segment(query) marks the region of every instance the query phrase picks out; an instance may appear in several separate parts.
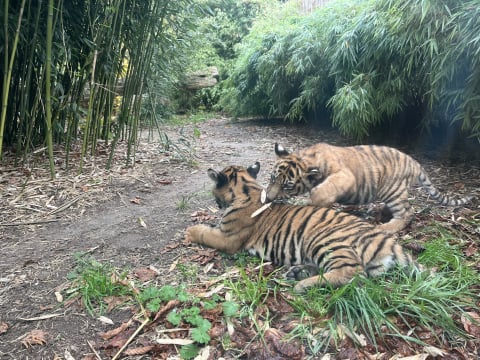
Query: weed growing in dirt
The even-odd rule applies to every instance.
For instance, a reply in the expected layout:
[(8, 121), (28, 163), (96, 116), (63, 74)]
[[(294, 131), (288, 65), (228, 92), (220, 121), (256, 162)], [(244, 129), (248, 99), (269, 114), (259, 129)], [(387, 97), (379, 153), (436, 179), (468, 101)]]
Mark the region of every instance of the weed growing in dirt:
[(176, 203), (176, 207), (177, 211), (182, 212), (186, 211), (192, 199), (191, 195), (181, 195), (178, 199)]
[[(441, 270), (460, 270), (468, 272), (464, 276), (470, 276), (471, 270), (466, 266), (466, 263), (462, 253), (462, 249), (465, 245), (463, 239), (455, 235), (450, 231), (440, 226), (432, 226), (424, 229), (424, 235), (432, 239), (425, 244), (425, 250), (419, 256), (419, 261), (428, 267), (440, 267)], [(475, 256), (479, 254), (471, 254)]]
[(125, 286), (126, 272), (120, 272), (109, 264), (100, 263), (92, 257), (78, 253), (74, 255), (76, 266), (74, 270), (67, 275), (68, 279), (72, 282), (72, 286), (70, 292), (73, 296), (80, 295), (82, 302), (90, 315), (100, 315), (104, 313), (107, 306), (103, 299), (110, 296), (118, 296), (131, 295), (133, 291), (127, 286)]
[(196, 154), (196, 141), (201, 135), (199, 130), (195, 127), (192, 132), (192, 134), (187, 133), (187, 129), (183, 128), (180, 129), (178, 137), (174, 140), (170, 139), (166, 133), (160, 133), (160, 152), (166, 152), (170, 153), (172, 159), (193, 166), (197, 165)]
[(120, 271), (109, 264), (102, 263), (89, 256), (81, 254), (76, 254), (77, 267), (68, 276), (72, 283), (71, 288), (67, 291), (73, 296), (80, 296), (85, 307), (91, 316), (97, 316), (102, 314), (106, 311), (105, 297), (123, 297), (127, 301), (137, 304), (138, 314), (142, 313), (150, 318), (151, 323), (158, 321), (157, 316), (170, 326), (189, 330), (189, 336), (193, 342), (180, 347), (179, 354), (184, 359), (191, 359), (197, 356), (201, 345), (206, 345), (211, 339), (209, 332), (212, 327), (212, 322), (206, 316), (215, 321), (221, 321), (222, 315), (226, 319), (236, 316), (238, 312), (238, 305), (232, 301), (227, 301), (216, 293), (206, 298), (197, 296), (187, 291), (185, 286), (178, 286), (164, 285), (159, 287), (152, 285), (145, 286), (130, 279), (127, 271)]
[(198, 279), (199, 267), (195, 264), (187, 264), (177, 263), (176, 268), (179, 272), (179, 277), (178, 275), (179, 280), (183, 283), (195, 284)]
[[(255, 336), (248, 339), (248, 343), (251, 344), (256, 341), (264, 341), (265, 332), (270, 328), (272, 319), (276, 316), (275, 310), (271, 310), (266, 304), (267, 302), (277, 298), (277, 294), (279, 294), (282, 286), (274, 279), (278, 277), (280, 269), (266, 272), (264, 264), (262, 263), (253, 269), (239, 268), (239, 277), (230, 278), (225, 281), (226, 288), (229, 289), (229, 294), (239, 307), (238, 315), (240, 319), (245, 319), (245, 324), (252, 324), (255, 330)], [(228, 347), (228, 341), (223, 344)], [(256, 258), (249, 258), (254, 260)]]

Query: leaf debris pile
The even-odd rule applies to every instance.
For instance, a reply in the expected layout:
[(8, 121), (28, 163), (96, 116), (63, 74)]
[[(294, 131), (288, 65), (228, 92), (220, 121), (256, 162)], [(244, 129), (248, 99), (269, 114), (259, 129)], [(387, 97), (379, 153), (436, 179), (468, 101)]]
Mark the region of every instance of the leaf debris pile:
[[(60, 216), (68, 218), (82, 215), (88, 207), (111, 198), (116, 195), (116, 187), (137, 182), (143, 182), (146, 187), (152, 185), (143, 179), (152, 179), (152, 162), (169, 162), (173, 160), (170, 152), (161, 152), (158, 143), (142, 143), (138, 145), (134, 160), (135, 164), (144, 166), (125, 166), (126, 160), (126, 143), (118, 144), (113, 160), (113, 166), (107, 171), (108, 151), (107, 146), (99, 143), (96, 156), (90, 156), (84, 160), (83, 169), (80, 173), (79, 161), (71, 161), (68, 170), (62, 160), (65, 156), (64, 151), (59, 149), (55, 152), (56, 160), (56, 178), (52, 180), (50, 174), (50, 170), (46, 165), (44, 153), (35, 153), (29, 156), (24, 166), (16, 166), (13, 154), (5, 154), (3, 162), (0, 167), (0, 226), (7, 226), (40, 224), (58, 220)], [(158, 174), (154, 182), (162, 186), (169, 186), (173, 180), (166, 174)], [(136, 198), (129, 200), (134, 203), (140, 203), (141, 199)], [(66, 212), (67, 208), (72, 211)]]

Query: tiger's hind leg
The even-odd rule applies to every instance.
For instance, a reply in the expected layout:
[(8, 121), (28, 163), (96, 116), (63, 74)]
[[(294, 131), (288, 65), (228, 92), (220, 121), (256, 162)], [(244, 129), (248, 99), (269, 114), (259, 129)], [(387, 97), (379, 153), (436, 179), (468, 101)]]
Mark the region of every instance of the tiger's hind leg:
[(352, 280), (354, 276), (360, 273), (365, 275), (365, 270), (361, 264), (361, 262), (353, 249), (346, 247), (341, 247), (329, 253), (329, 254), (324, 267), (325, 272), (307, 278), (300, 281), (295, 285), (294, 290), (297, 292), (303, 292), (308, 288), (314, 286), (331, 286), (335, 288), (342, 286)]
[(386, 223), (379, 225), (382, 230), (388, 233), (395, 233), (400, 231), (404, 229), (410, 222), (413, 216), (413, 210), (408, 200), (408, 193), (406, 188), (399, 194), (393, 194), (397, 196), (390, 200), (385, 200), (385, 206), (391, 214), (392, 218)]

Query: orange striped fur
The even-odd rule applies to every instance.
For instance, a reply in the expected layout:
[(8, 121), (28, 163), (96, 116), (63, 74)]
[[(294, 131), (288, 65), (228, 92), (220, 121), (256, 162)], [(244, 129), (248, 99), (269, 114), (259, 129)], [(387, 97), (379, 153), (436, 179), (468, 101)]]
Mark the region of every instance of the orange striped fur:
[(279, 265), (291, 267), (287, 276), (299, 280), (295, 288), (298, 292), (312, 286), (329, 284), (335, 288), (349, 282), (358, 272), (370, 277), (381, 274), (396, 264), (406, 266), (413, 263), (412, 259), (396, 241), (395, 236), (387, 233), (355, 216), (326, 208), (285, 204), (275, 204), (254, 218), (250, 217), (262, 204), (260, 199), (262, 188), (255, 179), (260, 167), (258, 162), (247, 169), (236, 166), (229, 166), (219, 173), (209, 168), (208, 175), (215, 183), (213, 193), (219, 206), (226, 209), (219, 226), (196, 225), (188, 228), (185, 235), (186, 240), (211, 247), (230, 254), (243, 250)]

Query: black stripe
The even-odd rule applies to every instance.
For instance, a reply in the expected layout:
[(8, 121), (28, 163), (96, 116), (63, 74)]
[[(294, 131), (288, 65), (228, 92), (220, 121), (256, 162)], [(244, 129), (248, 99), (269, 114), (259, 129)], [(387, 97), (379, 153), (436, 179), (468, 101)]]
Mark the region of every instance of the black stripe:
[[(374, 259), (376, 259), (378, 255), (383, 249), (385, 245), (389, 238), (386, 236), (385, 236), (378, 245), (370, 260), (368, 262), (370, 262)], [(364, 252), (362, 252), (362, 259), (364, 263), (368, 263), (366, 262), (368, 261), (364, 261)], [(373, 244), (373, 243), (374, 242), (370, 243)]]

